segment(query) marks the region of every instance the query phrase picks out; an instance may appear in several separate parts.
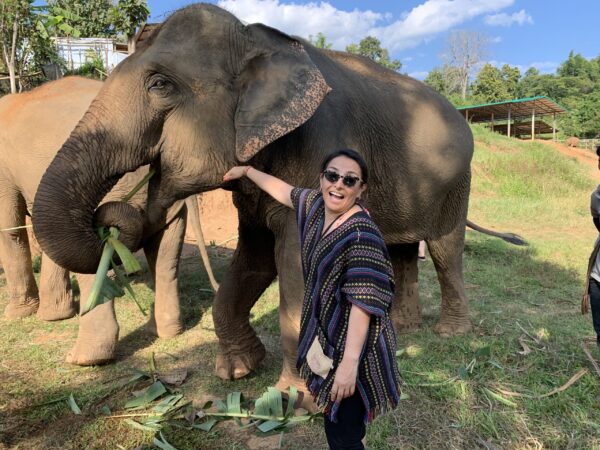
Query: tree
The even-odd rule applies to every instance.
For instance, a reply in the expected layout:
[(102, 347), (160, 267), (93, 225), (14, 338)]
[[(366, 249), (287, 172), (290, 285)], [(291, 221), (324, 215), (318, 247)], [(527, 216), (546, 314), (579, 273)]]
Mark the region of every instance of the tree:
[(388, 50), (381, 47), (381, 42), (376, 38), (372, 36), (367, 36), (360, 41), (358, 45), (353, 43), (346, 47), (347, 52), (368, 57), (382, 66), (395, 71), (399, 71), (402, 65), (399, 60), (390, 60)]
[(10, 84), (10, 93), (17, 93), (16, 82), (19, 62), (28, 32), (31, 13), (30, 5), (30, 1), (26, 0), (2, 0), (0, 8), (0, 36), (2, 48), (2, 55), (7, 71), (8, 69)]
[(315, 38), (313, 35), (309, 35), (308, 39), (311, 44), (318, 48), (326, 49), (330, 49), (332, 45), (333, 44), (326, 42), (326, 37), (322, 32), (318, 32)]
[(509, 98), (508, 90), (500, 70), (488, 63), (484, 65), (477, 75), (473, 88), (473, 95), (475, 96), (481, 101), (486, 103), (495, 102), (506, 100)]
[(446, 65), (445, 65), (440, 68), (435, 68), (431, 70), (424, 81), (441, 94), (447, 97), (457, 94), (460, 90), (459, 85), (459, 74), (456, 68)]
[(113, 6), (110, 0), (49, 0), (47, 10), (55, 17), (60, 17), (62, 26), (59, 24), (56, 28), (54, 34), (57, 36), (73, 36), (72, 30), (76, 29), (81, 37), (107, 37), (115, 35), (110, 16)]
[(444, 52), (442, 56), (446, 63), (457, 71), (459, 85), (462, 98), (466, 99), (469, 82), (472, 72), (479, 62), (483, 60), (487, 53), (487, 47), (489, 43), (489, 37), (482, 32), (464, 31), (452, 31), (447, 39)]
[(128, 42), (128, 49), (129, 53), (135, 51), (133, 38), (138, 27), (147, 20), (150, 13), (146, 0), (119, 0), (116, 6), (111, 11), (111, 16), (116, 32), (125, 34)]
[(509, 98), (514, 99), (520, 97), (519, 84), (521, 77), (520, 71), (518, 67), (513, 67), (507, 64), (504, 64), (501, 69), (502, 78), (503, 78), (508, 96)]

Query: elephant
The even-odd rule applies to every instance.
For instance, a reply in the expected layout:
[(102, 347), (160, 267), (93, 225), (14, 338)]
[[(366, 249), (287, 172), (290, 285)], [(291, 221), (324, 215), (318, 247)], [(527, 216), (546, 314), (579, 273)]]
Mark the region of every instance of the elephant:
[[(58, 81), (50, 82), (27, 93), (6, 96), (0, 99), (0, 212), (0, 228), (9, 230), (0, 232), (0, 256), (6, 275), (10, 299), (4, 315), (10, 319), (21, 318), (36, 313), (39, 319), (51, 321), (69, 318), (76, 314), (71, 288), (69, 272), (53, 262), (47, 254), (43, 254), (39, 293), (34, 278), (27, 233), (23, 227), (26, 214), (31, 211), (35, 192), (44, 172), (59, 149), (101, 88), (101, 82), (79, 77), (68, 77)], [(131, 248), (143, 247), (155, 280), (156, 304), (147, 327), (161, 337), (174, 336), (182, 331), (177, 288), (177, 264), (182, 249), (188, 205), (190, 205), (197, 237), (200, 232), (197, 201), (179, 201), (161, 213), (159, 221), (151, 222), (144, 219), (148, 189), (142, 189), (131, 199), (129, 208), (121, 212), (128, 214), (127, 223), (128, 228), (137, 226), (143, 234), (137, 237)], [(118, 329), (112, 301), (94, 309), (81, 317), (77, 342), (66, 358), (68, 362), (83, 365), (97, 364), (113, 359), (118, 336)], [(148, 165), (122, 177), (103, 201), (120, 200), (148, 173)], [(81, 292), (80, 307), (84, 308), (94, 276), (81, 274), (77, 276)], [(205, 264), (211, 277), (210, 267), (205, 259)], [(197, 240), (204, 243), (203, 236)]]
[(574, 136), (570, 137), (565, 140), (565, 144), (569, 147), (578, 147), (580, 139), (577, 137), (572, 137)]
[[(397, 331), (415, 330), (421, 323), (417, 276), (417, 242), (425, 239), (441, 285), (441, 314), (434, 330), (445, 336), (467, 333), (471, 328), (462, 270), (462, 262), (470, 187), (473, 138), (467, 122), (445, 98), (423, 83), (384, 68), (367, 58), (337, 51), (316, 48), (309, 43), (262, 24), (244, 24), (229, 12), (210, 4), (194, 4), (172, 14), (137, 51), (114, 69), (85, 115), (55, 157), (43, 177), (34, 201), (33, 226), (42, 248), (60, 263), (82, 273), (95, 270), (102, 247), (91, 226), (103, 210), (96, 206), (118, 177), (148, 163), (158, 173), (149, 183), (150, 217), (177, 200), (193, 194), (222, 187), (233, 191), (233, 200), (239, 214), (239, 239), (232, 261), (215, 297), (212, 314), (219, 346), (214, 371), (223, 379), (241, 378), (258, 367), (266, 350), (249, 321), (251, 308), (266, 288), (278, 277), (280, 296), (279, 311), (283, 365), (277, 387), (302, 386), (295, 365), (304, 284), (299, 255), (299, 240), (294, 211), (280, 205), (245, 179), (223, 183), (223, 174), (233, 165), (248, 164), (296, 186), (317, 187), (321, 161), (332, 149), (353, 148), (363, 155), (370, 169), (370, 184), (363, 199), (387, 244), (395, 275), (396, 295), (391, 315)], [(79, 194), (88, 192), (84, 201)]]

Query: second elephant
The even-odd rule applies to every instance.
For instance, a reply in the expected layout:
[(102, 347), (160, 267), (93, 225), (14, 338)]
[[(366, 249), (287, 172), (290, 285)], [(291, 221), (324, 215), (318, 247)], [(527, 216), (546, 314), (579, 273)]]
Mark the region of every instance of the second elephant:
[[(9, 229), (0, 233), (0, 256), (6, 275), (10, 298), (4, 314), (9, 319), (21, 318), (35, 313), (42, 320), (58, 320), (72, 317), (76, 313), (71, 289), (69, 272), (56, 264), (46, 255), (42, 255), (42, 266), (39, 292), (33, 274), (27, 234), (21, 227), (25, 224), (25, 217), (31, 209), (38, 184), (45, 170), (101, 88), (102, 82), (82, 78), (73, 77), (46, 84), (30, 92), (3, 97), (0, 101), (0, 229)], [(147, 210), (147, 188), (142, 188), (128, 203), (132, 206), (124, 211), (104, 211), (106, 215), (116, 214), (115, 223), (125, 230), (136, 222), (141, 225), (142, 235), (130, 237), (134, 249), (143, 248), (155, 282), (156, 299), (153, 313), (148, 324), (149, 330), (162, 337), (174, 336), (183, 330), (177, 288), (178, 262), (184, 240), (187, 208), (183, 201), (176, 202), (170, 209), (159, 212), (160, 219), (150, 223), (145, 214)], [(68, 362), (84, 365), (97, 364), (113, 359), (119, 331), (112, 300), (81, 317), (77, 342), (67, 357)], [(104, 202), (121, 200), (148, 172), (147, 166), (125, 175), (105, 198)], [(83, 306), (93, 280), (93, 276), (77, 274)], [(198, 214), (195, 199), (190, 204)]]

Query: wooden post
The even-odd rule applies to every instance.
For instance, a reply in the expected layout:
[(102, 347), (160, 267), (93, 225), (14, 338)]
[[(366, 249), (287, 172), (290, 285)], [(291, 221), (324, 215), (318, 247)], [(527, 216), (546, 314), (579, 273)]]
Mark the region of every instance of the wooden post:
[(535, 138), (535, 108), (532, 109), (531, 129), (531, 140), (533, 141)]
[(508, 137), (511, 137), (511, 109), (509, 105), (508, 114), (507, 129), (507, 133)]
[(469, 121), (468, 116), (468, 111), (466, 108), (465, 113), (465, 120), (468, 122)]
[(491, 117), (491, 130), (494, 131), (494, 115), (492, 112)]
[(556, 142), (556, 113), (553, 113), (553, 141)]

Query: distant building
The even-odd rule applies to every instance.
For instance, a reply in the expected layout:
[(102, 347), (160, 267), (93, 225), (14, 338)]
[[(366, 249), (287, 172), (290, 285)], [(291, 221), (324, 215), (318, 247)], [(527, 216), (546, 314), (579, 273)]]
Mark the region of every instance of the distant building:
[(109, 74), (114, 68), (118, 64), (128, 56), (126, 51), (118, 50), (116, 42), (110, 38), (79, 38), (53, 37), (52, 39), (55, 43), (58, 51), (58, 55), (65, 61), (68, 70), (74, 70), (79, 68), (93, 59), (99, 57), (103, 62), (103, 66)]

